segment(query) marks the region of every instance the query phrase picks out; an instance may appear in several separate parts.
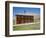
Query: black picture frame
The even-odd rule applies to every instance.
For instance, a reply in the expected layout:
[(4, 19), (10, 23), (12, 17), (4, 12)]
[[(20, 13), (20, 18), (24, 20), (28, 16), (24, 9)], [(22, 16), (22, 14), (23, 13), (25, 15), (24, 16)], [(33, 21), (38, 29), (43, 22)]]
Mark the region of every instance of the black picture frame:
[[(19, 36), (24, 36), (35, 35), (44, 35), (45, 33), (45, 3), (41, 3), (29, 2), (25, 2), (13, 1), (5, 1), (5, 36), (8, 37)], [(43, 33), (39, 33), (33, 34), (29, 34), (17, 35), (9, 35), (9, 4), (12, 3), (16, 3), (27, 4), (32, 4), (36, 5), (34, 4), (39, 5), (43, 5), (43, 10), (44, 8), (43, 13), (44, 11), (43, 16), (43, 26), (44, 24), (43, 29)]]

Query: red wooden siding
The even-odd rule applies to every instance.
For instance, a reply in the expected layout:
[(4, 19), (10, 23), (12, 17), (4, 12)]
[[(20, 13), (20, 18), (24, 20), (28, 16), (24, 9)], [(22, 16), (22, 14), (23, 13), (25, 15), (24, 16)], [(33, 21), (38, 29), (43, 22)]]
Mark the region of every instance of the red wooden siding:
[(16, 15), (16, 24), (28, 23), (30, 23), (34, 21), (34, 16), (31, 16), (27, 15), (29, 16), (25, 15)]

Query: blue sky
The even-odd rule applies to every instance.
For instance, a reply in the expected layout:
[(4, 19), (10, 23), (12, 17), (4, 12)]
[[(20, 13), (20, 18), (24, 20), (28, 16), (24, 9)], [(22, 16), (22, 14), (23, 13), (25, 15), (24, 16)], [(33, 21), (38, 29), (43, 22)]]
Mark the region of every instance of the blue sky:
[(13, 16), (14, 16), (18, 13), (22, 13), (23, 14), (25, 10), (25, 14), (26, 12), (31, 13), (40, 14), (40, 8), (34, 8), (22, 7), (13, 7)]

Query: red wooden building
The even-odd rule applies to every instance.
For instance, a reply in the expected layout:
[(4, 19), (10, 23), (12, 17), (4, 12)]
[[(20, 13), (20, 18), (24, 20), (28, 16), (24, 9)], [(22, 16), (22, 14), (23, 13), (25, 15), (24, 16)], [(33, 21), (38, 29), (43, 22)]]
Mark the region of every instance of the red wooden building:
[(34, 22), (34, 16), (30, 15), (16, 15), (16, 24), (18, 24), (29, 23)]

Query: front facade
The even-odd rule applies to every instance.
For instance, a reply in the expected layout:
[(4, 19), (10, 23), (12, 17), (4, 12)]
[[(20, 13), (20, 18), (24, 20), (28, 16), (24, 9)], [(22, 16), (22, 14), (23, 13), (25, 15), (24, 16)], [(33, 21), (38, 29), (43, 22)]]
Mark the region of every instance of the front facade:
[(30, 23), (34, 22), (34, 16), (30, 15), (16, 15), (16, 24), (19, 24)]

